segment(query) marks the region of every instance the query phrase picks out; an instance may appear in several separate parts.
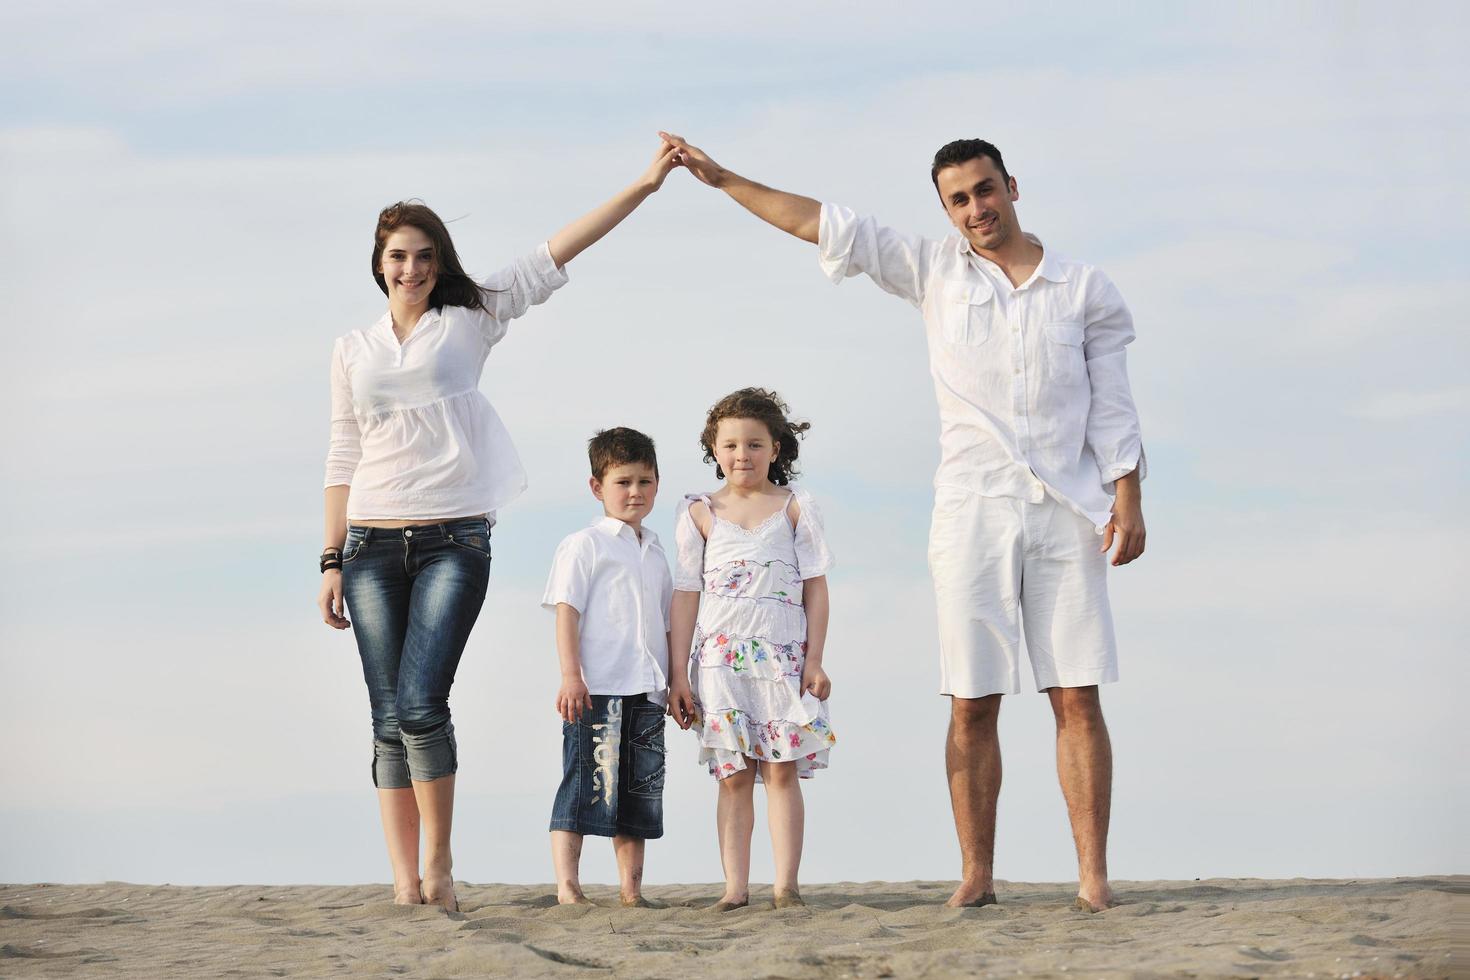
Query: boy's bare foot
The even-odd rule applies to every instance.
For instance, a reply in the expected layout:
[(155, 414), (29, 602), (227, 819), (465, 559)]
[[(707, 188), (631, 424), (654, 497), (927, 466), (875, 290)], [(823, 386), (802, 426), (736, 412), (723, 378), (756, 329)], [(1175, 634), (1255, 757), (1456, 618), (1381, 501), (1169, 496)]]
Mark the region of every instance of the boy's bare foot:
[(775, 909), (805, 907), (806, 904), (797, 891), (790, 891), (788, 892), (779, 892), (774, 895), (773, 902)]
[(946, 906), (952, 908), (972, 908), (998, 904), (994, 891), (993, 882), (962, 882), (947, 902)]
[(559, 905), (589, 905), (593, 904), (582, 891), (579, 885), (574, 884), (558, 888), (557, 901)]
[(424, 904), (429, 904), (438, 906), (449, 912), (459, 912), (459, 907), (455, 893), (452, 875), (448, 874), (432, 874), (425, 877), (422, 884), (422, 895)]

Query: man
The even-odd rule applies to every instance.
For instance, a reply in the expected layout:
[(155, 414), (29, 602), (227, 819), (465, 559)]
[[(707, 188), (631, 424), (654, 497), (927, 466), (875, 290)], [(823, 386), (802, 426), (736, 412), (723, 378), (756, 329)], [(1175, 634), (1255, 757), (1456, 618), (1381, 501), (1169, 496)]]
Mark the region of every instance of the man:
[(963, 863), (963, 880), (947, 904), (958, 907), (993, 904), (994, 825), (1002, 769), (996, 725), (1002, 695), (1021, 691), (1018, 664), (1022, 627), (1037, 689), (1047, 692), (1056, 718), (1058, 768), (1079, 859), (1078, 909), (1095, 912), (1115, 904), (1105, 865), (1113, 759), (1097, 686), (1117, 679), (1116, 650), (1106, 589), (1106, 564), (1125, 565), (1143, 553), (1145, 538), (1139, 484), (1146, 468), (1137, 415), (1127, 379), (1125, 346), (1134, 338), (1131, 316), (1118, 291), (1099, 269), (1059, 257), (1021, 229), (1014, 207), (1020, 193), (997, 148), (982, 140), (959, 140), (938, 150), (930, 176), (956, 234), (938, 242), (900, 234), (843, 208), (766, 187), (731, 172), (679, 137), (662, 133), (689, 171), (769, 223), (818, 247), (821, 266), (834, 282), (861, 273), (922, 310), (941, 420), (941, 455), (929, 551), (939, 616), (942, 687), (953, 704), (945, 760)]

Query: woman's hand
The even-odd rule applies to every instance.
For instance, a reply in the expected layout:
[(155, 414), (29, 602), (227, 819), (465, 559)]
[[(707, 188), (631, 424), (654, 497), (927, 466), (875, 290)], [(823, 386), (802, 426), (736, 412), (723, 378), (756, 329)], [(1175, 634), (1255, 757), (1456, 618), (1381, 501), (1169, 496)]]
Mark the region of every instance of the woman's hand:
[(548, 247), (554, 261), (559, 268), (564, 266), (583, 251), (600, 240), (630, 214), (649, 196), (658, 190), (670, 170), (677, 165), (674, 146), (666, 141), (661, 144), (652, 162), (638, 180), (608, 201), (567, 225), (548, 239)]
[(803, 694), (809, 691), (821, 701), (827, 700), (831, 691), (831, 682), (821, 665), (808, 661), (803, 667), (801, 678), (801, 690)]
[(697, 717), (697, 706), (690, 687), (687, 681), (677, 680), (670, 685), (669, 696), (668, 713), (680, 728), (685, 730), (689, 729)]
[(346, 610), (342, 592), (342, 574), (340, 569), (329, 569), (322, 574), (322, 583), (318, 598), (318, 607), (326, 624), (340, 630), (350, 628), (350, 622), (345, 616)]
[(647, 170), (643, 173), (642, 182), (648, 189), (650, 193), (657, 191), (661, 186), (668, 173), (679, 165), (678, 152), (677, 148), (665, 140), (660, 146)]

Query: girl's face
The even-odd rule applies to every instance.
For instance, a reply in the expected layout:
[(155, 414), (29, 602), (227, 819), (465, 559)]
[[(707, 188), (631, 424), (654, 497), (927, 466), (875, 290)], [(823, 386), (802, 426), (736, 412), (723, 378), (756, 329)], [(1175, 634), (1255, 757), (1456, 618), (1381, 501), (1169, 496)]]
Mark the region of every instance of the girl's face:
[(746, 418), (724, 418), (718, 422), (714, 447), (714, 455), (729, 484), (743, 488), (757, 488), (767, 484), (770, 465), (780, 451), (766, 425), (758, 420)]
[(421, 229), (411, 226), (403, 226), (390, 233), (385, 241), (381, 261), (381, 271), (388, 287), (390, 300), (411, 307), (426, 305), (437, 281), (437, 261), (431, 239)]

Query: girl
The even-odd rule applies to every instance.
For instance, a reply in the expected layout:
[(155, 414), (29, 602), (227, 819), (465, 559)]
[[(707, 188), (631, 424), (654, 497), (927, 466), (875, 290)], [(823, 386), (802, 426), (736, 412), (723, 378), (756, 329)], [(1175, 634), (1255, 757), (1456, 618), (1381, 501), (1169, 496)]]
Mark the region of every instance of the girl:
[(687, 496), (676, 512), (677, 572), (671, 614), (670, 713), (681, 727), (699, 726), (701, 757), (719, 784), (717, 820), (726, 891), (714, 908), (724, 911), (748, 905), (754, 783), (765, 783), (775, 868), (774, 899), (776, 908), (802, 906), (797, 880), (803, 837), (804, 811), (798, 781), (827, 766), (828, 749), (834, 742), (826, 702), (831, 684), (822, 666), (829, 607), (825, 574), (832, 564), (815, 504), (804, 490), (788, 488), (798, 454), (798, 438), (810, 425), (787, 421), (787, 407), (774, 392), (748, 387), (723, 398), (709, 411), (700, 443), (726, 485), (716, 493)]
[[(372, 253), (372, 275), (388, 299), (388, 311), (370, 328), (351, 332), (335, 343), (332, 366), (332, 432), (325, 483), (325, 538), (318, 606), (327, 625), (346, 630), (350, 609), (372, 710), (374, 750), (372, 767), (398, 904), (432, 903), (456, 911), (450, 844), (457, 749), (447, 701), (457, 665), (487, 591), (494, 512), (525, 489), (525, 476), (509, 434), (478, 387), (485, 359), (513, 320), (566, 282), (565, 264), (601, 238), (658, 189), (675, 163), (673, 146), (665, 142), (640, 178), (609, 201), (573, 222), (507, 269), (478, 282), (466, 276), (441, 218), (421, 203), (395, 203), (379, 214)], [(421, 830), (425, 853), (422, 876), (419, 863)]]

